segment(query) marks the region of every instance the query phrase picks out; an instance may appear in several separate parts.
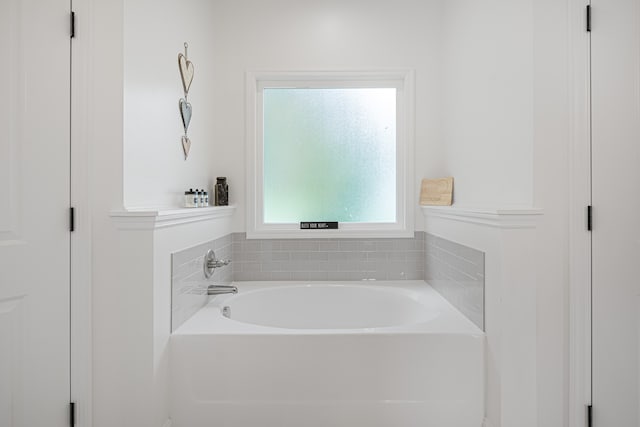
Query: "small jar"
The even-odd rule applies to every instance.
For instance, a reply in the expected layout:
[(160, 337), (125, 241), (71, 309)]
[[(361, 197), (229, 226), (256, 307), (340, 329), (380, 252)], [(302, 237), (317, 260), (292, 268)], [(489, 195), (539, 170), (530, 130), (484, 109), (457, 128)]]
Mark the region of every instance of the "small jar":
[(185, 191), (184, 196), (185, 200), (184, 201), (184, 205), (186, 208), (190, 208), (197, 207), (197, 198), (196, 194), (193, 190), (193, 189), (188, 190), (190, 191)]

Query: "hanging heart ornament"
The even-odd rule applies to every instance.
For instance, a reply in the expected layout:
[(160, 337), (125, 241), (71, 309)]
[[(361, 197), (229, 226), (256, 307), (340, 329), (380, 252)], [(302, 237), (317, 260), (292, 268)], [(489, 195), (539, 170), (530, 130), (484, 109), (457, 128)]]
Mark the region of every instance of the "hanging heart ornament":
[(189, 138), (185, 136), (182, 136), (182, 144), (185, 160), (187, 159), (190, 150), (191, 144), (191, 142)]
[(178, 56), (179, 69), (180, 71), (182, 82), (185, 95), (188, 94), (194, 75), (194, 66), (192, 62), (186, 59), (186, 57), (181, 53), (179, 53)]
[(182, 120), (185, 133), (186, 135), (192, 115), (192, 105), (183, 98), (179, 99), (179, 107)]

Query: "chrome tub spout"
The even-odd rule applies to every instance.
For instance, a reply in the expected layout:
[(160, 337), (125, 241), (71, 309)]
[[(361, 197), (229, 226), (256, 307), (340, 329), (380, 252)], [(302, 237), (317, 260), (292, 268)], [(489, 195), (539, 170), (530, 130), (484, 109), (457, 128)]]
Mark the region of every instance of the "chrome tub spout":
[(210, 285), (207, 289), (207, 295), (216, 295), (232, 293), (235, 294), (238, 292), (237, 287), (232, 285)]

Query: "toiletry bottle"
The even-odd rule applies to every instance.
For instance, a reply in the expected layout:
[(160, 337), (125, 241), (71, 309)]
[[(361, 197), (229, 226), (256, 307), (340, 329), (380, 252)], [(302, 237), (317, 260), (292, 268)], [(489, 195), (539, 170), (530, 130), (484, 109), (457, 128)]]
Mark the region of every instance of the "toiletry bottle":
[(201, 206), (200, 201), (201, 195), (201, 191), (198, 189), (196, 189), (195, 192), (196, 195), (195, 200), (195, 207), (199, 207)]
[(205, 203), (205, 193), (206, 193), (204, 189), (201, 189), (200, 192), (199, 206), (202, 207), (208, 206)]
[(209, 206), (209, 196), (207, 191), (204, 191), (204, 205), (205, 207)]
[(215, 202), (216, 206), (228, 206), (228, 186), (226, 182), (226, 177), (217, 177), (217, 182), (215, 188)]

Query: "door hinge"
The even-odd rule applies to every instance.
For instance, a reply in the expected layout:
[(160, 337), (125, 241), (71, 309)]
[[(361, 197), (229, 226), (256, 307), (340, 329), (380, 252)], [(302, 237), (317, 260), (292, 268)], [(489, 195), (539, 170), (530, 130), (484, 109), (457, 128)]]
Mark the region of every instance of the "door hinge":
[(593, 210), (591, 205), (587, 206), (587, 229), (588, 231), (592, 231), (592, 210)]
[(588, 405), (587, 408), (587, 427), (593, 427), (592, 418), (592, 405)]
[(70, 17), (71, 21), (70, 36), (70, 38), (75, 38), (75, 13), (73, 10)]
[(75, 424), (75, 402), (70, 402), (70, 426), (73, 427)]
[(74, 232), (75, 230), (75, 209), (74, 207), (70, 207), (70, 232)]
[(586, 30), (587, 32), (591, 32), (591, 5), (587, 5), (586, 8)]

